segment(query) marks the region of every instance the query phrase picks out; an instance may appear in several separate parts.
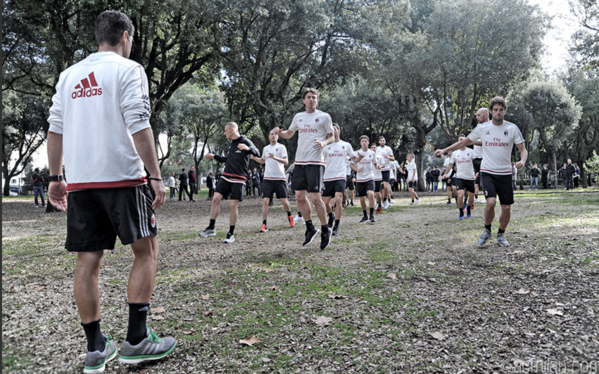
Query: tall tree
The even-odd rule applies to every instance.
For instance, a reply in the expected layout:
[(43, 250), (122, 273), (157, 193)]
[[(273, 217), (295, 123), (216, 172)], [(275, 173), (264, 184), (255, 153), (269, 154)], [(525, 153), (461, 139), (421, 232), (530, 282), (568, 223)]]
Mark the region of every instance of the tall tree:
[(573, 55), (579, 58), (580, 65), (587, 65), (594, 68), (599, 67), (599, 2), (596, 0), (570, 0), (570, 6), (572, 12), (578, 20), (581, 27), (578, 31), (573, 34), (572, 39), (574, 45), (572, 49)]

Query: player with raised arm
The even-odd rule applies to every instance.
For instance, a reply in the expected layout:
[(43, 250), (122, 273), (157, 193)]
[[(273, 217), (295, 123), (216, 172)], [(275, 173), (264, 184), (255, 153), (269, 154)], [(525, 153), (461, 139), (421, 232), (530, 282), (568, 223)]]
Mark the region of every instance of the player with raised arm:
[[(320, 231), (314, 227), (312, 220), (312, 205), (316, 210), (322, 228), (320, 249), (325, 249), (330, 243), (332, 229), (328, 228), (326, 209), (321, 194), (321, 187), (323, 182), (324, 164), (324, 147), (334, 142), (333, 125), (330, 115), (317, 109), (319, 98), (319, 91), (312, 88), (304, 88), (302, 96), (306, 111), (295, 115), (288, 130), (283, 130), (277, 127), (276, 131), (281, 138), (290, 139), (297, 130), (298, 132), (298, 143), (293, 174), (292, 186), (295, 192), (298, 208), (301, 211), (306, 224), (306, 230), (304, 246), (310, 244)], [(309, 202), (306, 195), (309, 191)]]
[[(349, 156), (354, 162), (359, 162), (361, 157), (355, 155), (350, 144), (344, 141), (340, 140), (340, 127), (334, 123), (334, 134), (335, 142), (325, 147), (325, 161), (326, 163), (324, 177), (324, 184), (325, 188), (322, 194), (329, 218), (328, 226), (332, 228), (332, 235), (339, 235), (339, 224), (343, 209), (342, 200), (344, 190), (345, 192), (346, 174), (346, 160)], [(335, 211), (333, 214), (332, 205), (335, 201)]]
[[(466, 206), (466, 217), (471, 218), (471, 209), (474, 203), (474, 182), (476, 178), (472, 161), (474, 156), (473, 150), (464, 146), (458, 150), (453, 151), (449, 166), (451, 169), (455, 165), (457, 166), (456, 183), (458, 208), (459, 212), (459, 220), (464, 220), (464, 196), (465, 190), (468, 195), (468, 203)], [(459, 141), (463, 141), (466, 135), (460, 134), (459, 137)]]
[(216, 220), (220, 212), (220, 203), (223, 198), (228, 199), (230, 196), (230, 227), (224, 243), (232, 243), (235, 241), (234, 232), (238, 216), (238, 210), (239, 202), (243, 200), (243, 190), (246, 183), (249, 183), (248, 178), (249, 163), (251, 155), (258, 157), (260, 155), (259, 151), (247, 137), (240, 135), (237, 123), (231, 121), (225, 125), (224, 136), (230, 140), (227, 157), (210, 153), (205, 156), (208, 159), (213, 159), (225, 163), (225, 167), (221, 177), (216, 186), (210, 212), (210, 219), (209, 226), (202, 232), (198, 235), (205, 237), (216, 236), (215, 225)]
[[(361, 150), (356, 152), (359, 157), (361, 157), (360, 161), (356, 163), (352, 163), (351, 167), (356, 173), (356, 189), (357, 193), (360, 198), (361, 205), (364, 215), (360, 222), (360, 223), (369, 222), (374, 223), (374, 207), (375, 203), (374, 192), (375, 187), (374, 174), (373, 172), (375, 168), (379, 167), (376, 161), (376, 153), (369, 149), (368, 150), (369, 138), (365, 134), (360, 137)], [(369, 209), (370, 216), (368, 216), (366, 208), (366, 198), (368, 198), (369, 204)]]
[(264, 148), (261, 157), (249, 156), (255, 161), (265, 165), (264, 179), (262, 185), (263, 200), (262, 213), (263, 222), (259, 232), (268, 232), (267, 220), (269, 205), (275, 193), (279, 200), (280, 199), (287, 214), (287, 218), (290, 227), (294, 227), (295, 223), (290, 210), (290, 205), (288, 199), (288, 192), (285, 174), (284, 165), (288, 165), (288, 159), (286, 147), (278, 142), (278, 134), (272, 129), (269, 134), (269, 138), (270, 144)]
[(504, 120), (507, 107), (505, 100), (501, 97), (496, 97), (491, 100), (489, 107), (492, 115), (492, 120), (479, 125), (464, 139), (442, 150), (436, 150), (434, 156), (436, 157), (451, 150), (455, 150), (471, 144), (479, 138), (482, 144), (483, 156), (481, 167), (481, 176), (487, 202), (484, 213), (485, 223), (485, 229), (476, 243), (482, 246), (492, 237), (491, 231), (492, 223), (495, 216), (496, 199), (499, 198), (501, 206), (501, 215), (499, 219), (499, 230), (497, 236), (497, 243), (501, 246), (510, 246), (505, 236), (505, 231), (509, 223), (511, 214), (511, 206), (514, 202), (512, 180), (511, 153), (515, 143), (520, 152), (520, 160), (516, 164), (517, 169), (522, 169), (526, 162), (528, 155), (521, 132), (515, 124)]

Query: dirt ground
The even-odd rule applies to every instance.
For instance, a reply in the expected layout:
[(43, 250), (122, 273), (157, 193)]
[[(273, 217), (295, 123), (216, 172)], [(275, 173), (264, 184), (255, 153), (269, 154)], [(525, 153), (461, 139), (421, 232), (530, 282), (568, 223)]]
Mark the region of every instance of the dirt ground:
[[(410, 206), (407, 195), (398, 196), (391, 208), (376, 216), (376, 224), (360, 224), (361, 210), (356, 206), (345, 210), (338, 235), (324, 252), (318, 248), (319, 240), (303, 248), (304, 224), (289, 229), (280, 201), (271, 208), (268, 233), (258, 234), (261, 221), (261, 200), (250, 198), (241, 204), (235, 244), (222, 243), (228, 228), (228, 205), (223, 203), (217, 226), (217, 237), (207, 239), (197, 236), (208, 224), (209, 201), (167, 203), (157, 211), (161, 256), (149, 324), (159, 335), (171, 335), (179, 339), (175, 352), (164, 360), (129, 367), (115, 360), (106, 365), (109, 373), (405, 373), (549, 373), (599, 373), (599, 194), (598, 190), (570, 192), (518, 193), (506, 235), (512, 246), (504, 249), (491, 242), (480, 249), (475, 243), (483, 228), (483, 205), (476, 203), (473, 218), (458, 222), (456, 204), (446, 205), (446, 198), (423, 193), (420, 205)], [(33, 207), (32, 199), (4, 199), (2, 203), (2, 369), (9, 373), (82, 372), (86, 346), (72, 291), (75, 256), (65, 251), (66, 213), (48, 213)], [(133, 257), (129, 248), (118, 244), (116, 250), (105, 252), (100, 279), (102, 330), (120, 345), (125, 337), (127, 322), (126, 283)], [(253, 335), (262, 341), (250, 347), (238, 342)]]

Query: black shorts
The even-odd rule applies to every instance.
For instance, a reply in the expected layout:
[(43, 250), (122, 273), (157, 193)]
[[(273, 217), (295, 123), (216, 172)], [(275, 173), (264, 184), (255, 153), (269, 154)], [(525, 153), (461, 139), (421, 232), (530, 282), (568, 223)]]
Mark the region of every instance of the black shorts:
[(369, 181), (361, 182), (356, 182), (356, 191), (358, 196), (367, 196), (367, 192), (370, 191), (374, 191), (375, 189), (375, 181), (373, 180), (367, 180)]
[(157, 228), (155, 212), (152, 208), (153, 199), (149, 188), (146, 184), (133, 187), (112, 188), (104, 189), (92, 189), (69, 192), (68, 197), (67, 224), (67, 235), (65, 247), (68, 251), (77, 252), (91, 252), (109, 249), (114, 249), (117, 235), (123, 245), (131, 244), (145, 237), (157, 235)]
[(482, 158), (475, 158), (471, 161), (473, 162), (474, 169), (476, 173), (480, 173), (480, 169), (482, 161)]
[(337, 193), (343, 193), (345, 190), (346, 181), (341, 179), (339, 180), (333, 180), (324, 182), (324, 191), (322, 194), (323, 197), (334, 197), (336, 192)]
[(323, 179), (324, 165), (298, 165), (296, 164), (293, 172), (292, 189), (295, 191), (305, 191), (319, 193), (321, 192), (321, 187), (323, 183)]
[(385, 182), (389, 183), (390, 177), (390, 170), (383, 170), (382, 172), (381, 170), (382, 177), (382, 181)]
[(264, 179), (262, 184), (262, 188), (263, 198), (267, 198), (272, 199), (275, 193), (278, 199), (288, 198), (288, 192), (287, 185), (285, 180), (276, 180)]
[(456, 178), (457, 182), (457, 186), (456, 187), (458, 191), (460, 190), (464, 190), (468, 192), (473, 193), (475, 192), (475, 188), (474, 185), (475, 181), (473, 180), (469, 180)]
[(389, 183), (392, 187), (395, 183), (395, 179), (394, 178), (390, 178), (389, 181)]
[(381, 188), (382, 182), (380, 179), (379, 181), (375, 181), (375, 187), (374, 192), (377, 193), (381, 191)]
[[(233, 183), (228, 181), (223, 178), (221, 178), (217, 184), (215, 189), (215, 193), (218, 193), (222, 195), (224, 199), (227, 199), (243, 201), (243, 195), (244, 183)], [(250, 183), (249, 181), (245, 183)]]
[(413, 181), (408, 182), (408, 188), (416, 188), (418, 183), (417, 181)]
[(351, 175), (350, 175), (346, 177), (346, 186), (349, 190), (353, 191), (355, 187), (354, 186), (353, 176)]
[(481, 181), (480, 177), (480, 173), (476, 176), (475, 183), (475, 184), (480, 186), (481, 185), (480, 181)]
[(498, 197), (501, 205), (512, 205), (514, 202), (513, 194), (513, 190), (512, 175), (496, 175), (483, 172), (481, 177), (482, 177), (483, 186), (486, 198), (494, 198)]
[(457, 188), (457, 179), (456, 177), (452, 177), (451, 180), (451, 186), (456, 186)]

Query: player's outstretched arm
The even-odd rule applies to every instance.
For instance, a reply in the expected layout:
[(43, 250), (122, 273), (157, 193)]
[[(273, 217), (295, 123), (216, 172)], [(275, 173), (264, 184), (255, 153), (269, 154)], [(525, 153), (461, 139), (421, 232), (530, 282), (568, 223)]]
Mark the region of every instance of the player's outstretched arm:
[(461, 141), (459, 141), (455, 143), (444, 149), (437, 149), (434, 153), (434, 157), (440, 157), (441, 154), (444, 154), (450, 151), (453, 151), (464, 147), (470, 145), (474, 144), (473, 143), (468, 137), (466, 137)]
[(265, 162), (265, 160), (263, 158), (259, 157), (255, 157), (254, 155), (250, 155), (250, 158), (255, 161), (261, 164), (264, 164)]
[(296, 132), (292, 130), (284, 130), (278, 127), (277, 127), (273, 130), (276, 130), (279, 136), (285, 139), (290, 139), (293, 135)]

